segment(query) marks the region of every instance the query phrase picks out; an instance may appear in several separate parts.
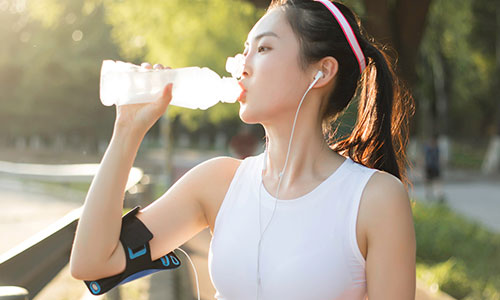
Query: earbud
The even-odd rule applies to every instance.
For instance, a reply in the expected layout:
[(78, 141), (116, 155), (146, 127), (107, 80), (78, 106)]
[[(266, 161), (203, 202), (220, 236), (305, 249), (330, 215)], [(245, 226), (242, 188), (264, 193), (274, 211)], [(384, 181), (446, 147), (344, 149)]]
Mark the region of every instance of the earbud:
[(318, 71), (316, 75), (315, 76), (314, 80), (317, 80), (323, 76), (323, 75), (322, 71)]
[(323, 75), (323, 72), (322, 71), (318, 71), (314, 78), (313, 82), (310, 84), (309, 88), (310, 90)]

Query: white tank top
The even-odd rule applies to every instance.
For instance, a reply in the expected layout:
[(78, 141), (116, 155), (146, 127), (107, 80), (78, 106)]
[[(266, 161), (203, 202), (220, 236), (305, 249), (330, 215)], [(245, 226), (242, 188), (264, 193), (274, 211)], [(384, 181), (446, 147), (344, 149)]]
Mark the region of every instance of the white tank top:
[[(261, 299), (270, 300), (282, 299), (295, 300), (366, 300), (365, 261), (358, 247), (356, 236), (356, 221), (361, 194), (371, 175), (377, 170), (363, 166), (348, 158), (332, 174), (312, 191), (298, 198), (287, 200), (278, 200), (273, 219), (263, 236), (261, 244), (260, 268), (261, 278)], [(248, 157), (242, 161), (235, 174), (216, 217), (213, 235), (210, 243), (208, 265), (211, 280), (216, 290), (215, 299), (236, 300), (256, 299), (257, 289), (257, 256), (259, 237), (259, 187), (262, 176), (263, 153), (257, 156)], [(261, 192), (261, 233), (271, 218), (276, 199), (262, 185)]]

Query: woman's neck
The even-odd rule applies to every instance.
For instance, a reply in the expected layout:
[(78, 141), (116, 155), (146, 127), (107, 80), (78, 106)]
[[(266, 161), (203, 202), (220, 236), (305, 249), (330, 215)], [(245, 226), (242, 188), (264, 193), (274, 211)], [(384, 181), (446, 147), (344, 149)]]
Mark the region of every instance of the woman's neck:
[(278, 182), (280, 172), (284, 171), (280, 189), (284, 189), (302, 180), (316, 177), (325, 171), (325, 161), (331, 157), (332, 152), (325, 141), (320, 124), (314, 120), (301, 119), (299, 115), (294, 132), (289, 155), (285, 170), (284, 170), (287, 153), (289, 145), (290, 135), (292, 131), (293, 119), (288, 126), (264, 126), (268, 140), (267, 149), (267, 160), (264, 178), (270, 180), (273, 184)]

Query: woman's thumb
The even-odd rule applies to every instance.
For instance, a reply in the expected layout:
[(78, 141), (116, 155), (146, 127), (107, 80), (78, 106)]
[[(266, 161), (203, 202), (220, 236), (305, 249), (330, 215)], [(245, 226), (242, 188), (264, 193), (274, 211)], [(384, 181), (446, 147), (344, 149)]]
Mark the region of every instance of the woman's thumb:
[(168, 83), (165, 87), (163, 91), (162, 98), (163, 102), (167, 105), (169, 104), (172, 98), (172, 95), (173, 83)]
[(171, 98), (172, 89), (173, 87), (173, 83), (168, 83), (165, 87), (163, 93), (163, 97), (165, 97), (166, 96)]

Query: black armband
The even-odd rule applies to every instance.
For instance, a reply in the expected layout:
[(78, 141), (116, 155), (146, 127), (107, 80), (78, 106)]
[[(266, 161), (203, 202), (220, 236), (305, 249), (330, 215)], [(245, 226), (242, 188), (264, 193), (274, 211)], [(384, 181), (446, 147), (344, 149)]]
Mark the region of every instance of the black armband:
[(107, 292), (114, 287), (153, 273), (164, 270), (180, 268), (181, 262), (173, 251), (158, 259), (152, 262), (149, 242), (154, 236), (141, 221), (135, 216), (140, 209), (140, 206), (136, 206), (135, 208), (123, 216), (120, 237), (126, 256), (126, 269), (121, 273), (113, 276), (91, 281), (84, 281), (90, 292), (95, 295), (101, 295)]

